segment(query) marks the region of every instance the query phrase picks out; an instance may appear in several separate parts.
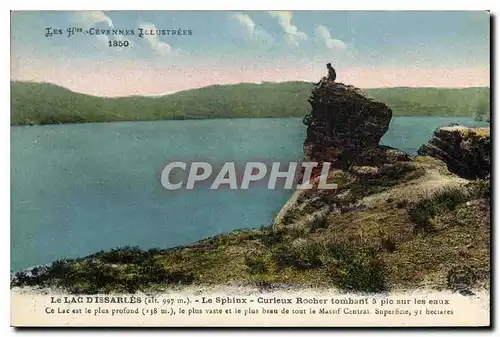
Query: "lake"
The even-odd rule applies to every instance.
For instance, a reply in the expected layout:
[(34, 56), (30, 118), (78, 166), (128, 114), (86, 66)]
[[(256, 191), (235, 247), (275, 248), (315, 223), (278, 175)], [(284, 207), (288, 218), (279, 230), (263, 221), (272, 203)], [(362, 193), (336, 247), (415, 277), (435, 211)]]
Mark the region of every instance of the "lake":
[[(268, 225), (292, 192), (287, 190), (269, 190), (261, 186), (247, 190), (203, 189), (168, 191), (160, 185), (160, 174), (166, 164), (174, 160), (207, 161), (212, 163), (258, 161), (301, 161), (305, 131), (301, 118), (280, 118), (276, 119), (234, 119), (105, 123), (11, 127), (11, 270), (17, 270), (35, 265), (45, 264), (57, 259), (84, 256), (97, 251), (128, 245), (144, 248), (167, 247), (190, 243), (199, 239), (237, 229)], [(451, 117), (394, 117), (381, 143), (399, 148), (411, 154), (430, 138), (437, 127), (455, 123), (472, 126), (489, 126), (471, 118)]]

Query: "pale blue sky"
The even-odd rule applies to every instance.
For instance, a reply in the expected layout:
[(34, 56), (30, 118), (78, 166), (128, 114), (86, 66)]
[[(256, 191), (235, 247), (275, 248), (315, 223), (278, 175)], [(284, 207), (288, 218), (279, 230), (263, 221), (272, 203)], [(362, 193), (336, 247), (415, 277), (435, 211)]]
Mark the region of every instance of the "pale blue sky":
[[(70, 87), (74, 90), (99, 94), (99, 90), (90, 90), (89, 85), (106, 75), (109, 81), (131, 79), (138, 82), (141, 72), (151, 80), (142, 82), (143, 91), (128, 84), (130, 93), (154, 94), (159, 82), (163, 85), (158, 92), (180, 90), (191, 86), (180, 75), (186, 75), (193, 87), (214, 83), (234, 83), (240, 76), (243, 81), (276, 80), (316, 80), (324, 70), (324, 64), (330, 60), (338, 70), (340, 81), (344, 70), (345, 79), (359, 86), (432, 85), (431, 72), (439, 68), (443, 73), (435, 86), (461, 86), (485, 84), (489, 76), (489, 12), (430, 12), (298, 11), (291, 12), (167, 11), (54, 12), (13, 12), (12, 17), (12, 78), (17, 79), (53, 82)], [(64, 35), (47, 39), (44, 35), (46, 27), (60, 28), (81, 27), (135, 29), (142, 27), (155, 27), (159, 29), (192, 29), (192, 36), (162, 36), (151, 38), (126, 37), (132, 44), (127, 48), (107, 48), (107, 40), (93, 36), (83, 36), (68, 38)], [(123, 84), (114, 93), (105, 88), (101, 90), (103, 95), (128, 94)], [(380, 85), (374, 80), (382, 74)]]

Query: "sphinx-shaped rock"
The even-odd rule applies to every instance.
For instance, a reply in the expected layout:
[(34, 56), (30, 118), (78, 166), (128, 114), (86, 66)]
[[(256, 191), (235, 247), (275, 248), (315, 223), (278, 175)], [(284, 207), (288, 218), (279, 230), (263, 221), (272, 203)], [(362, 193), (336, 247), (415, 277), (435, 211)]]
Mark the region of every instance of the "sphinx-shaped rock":
[[(310, 161), (323, 162), (327, 161), (332, 163), (332, 168), (347, 169), (368, 152), (386, 152), (389, 148), (379, 148), (380, 139), (387, 132), (392, 115), (392, 111), (387, 105), (368, 96), (360, 89), (331, 81), (323, 79), (313, 89), (309, 99), (312, 109), (311, 113), (304, 118), (304, 122), (307, 126), (307, 135), (304, 145), (304, 161)], [(398, 156), (405, 156), (401, 152)]]
[[(273, 224), (275, 229), (296, 227), (320, 229), (330, 214), (355, 210), (363, 206), (358, 203), (368, 192), (380, 191), (395, 184), (414, 168), (408, 167), (412, 158), (402, 151), (388, 146), (379, 145), (382, 136), (387, 132), (392, 115), (392, 111), (386, 104), (376, 101), (357, 88), (332, 81), (325, 77), (313, 88), (309, 101), (312, 108), (311, 113), (304, 118), (304, 122), (307, 126), (307, 133), (304, 145), (304, 162), (331, 162), (330, 171), (326, 177), (327, 182), (338, 184), (337, 189), (329, 190), (315, 189), (322, 176), (321, 165), (313, 169), (310, 181), (313, 190), (297, 190), (278, 214)], [(298, 180), (303, 183), (303, 171)]]

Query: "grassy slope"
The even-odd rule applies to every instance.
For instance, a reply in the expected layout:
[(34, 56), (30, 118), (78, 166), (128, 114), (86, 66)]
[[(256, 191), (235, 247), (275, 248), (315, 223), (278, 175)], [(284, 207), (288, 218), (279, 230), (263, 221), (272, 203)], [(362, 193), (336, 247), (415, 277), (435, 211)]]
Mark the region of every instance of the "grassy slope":
[[(302, 117), (310, 109), (307, 100), (312, 84), (305, 82), (292, 82), (253, 84), (245, 83), (233, 85), (218, 85), (185, 91), (158, 97), (146, 97), (136, 96), (116, 98), (105, 98), (76, 93), (55, 85), (24, 82), (11, 82), (11, 125), (68, 123), (145, 120), (238, 117), (284, 117), (289, 116)], [(368, 94), (387, 104), (393, 109), (394, 115), (472, 116), (482, 109), (486, 109), (489, 105), (490, 88), (439, 89), (435, 88), (400, 88), (366, 89)]]
[(321, 218), (309, 217), (321, 206), (339, 201), (340, 194), (313, 194), (305, 197), (303, 207), (295, 207), (296, 216), (311, 220), (301, 227), (242, 230), (199, 241), (191, 246), (143, 251), (137, 248), (121, 248), (74, 260), (54, 262), (51, 266), (36, 269), (32, 274), (19, 272), (11, 286), (33, 286), (62, 288), (72, 293), (133, 292), (140, 290), (160, 290), (180, 284), (212, 285), (219, 284), (247, 285), (265, 288), (279, 285), (333, 287), (351, 291), (378, 291), (427, 287), (438, 289), (448, 288), (456, 290), (489, 286), (489, 243), (490, 227), (489, 184), (482, 181), (475, 181), (464, 187), (467, 182), (449, 173), (444, 163), (429, 157), (420, 157), (412, 163), (403, 163), (376, 180), (340, 170), (337, 181), (341, 190), (366, 205), (357, 209), (330, 213)]

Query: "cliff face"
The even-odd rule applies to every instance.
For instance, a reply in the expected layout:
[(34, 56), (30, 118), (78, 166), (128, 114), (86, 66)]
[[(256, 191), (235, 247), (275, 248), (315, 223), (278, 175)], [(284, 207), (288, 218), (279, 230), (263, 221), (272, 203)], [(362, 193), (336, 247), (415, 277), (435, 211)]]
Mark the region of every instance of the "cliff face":
[(430, 156), (437, 158), (445, 162), (450, 171), (464, 178), (469, 179), (485, 178), (491, 173), (491, 155), (492, 149), (489, 128), (469, 128), (461, 126), (453, 126), (449, 127), (443, 127), (436, 130), (431, 140), (425, 144), (418, 150), (418, 154)]

